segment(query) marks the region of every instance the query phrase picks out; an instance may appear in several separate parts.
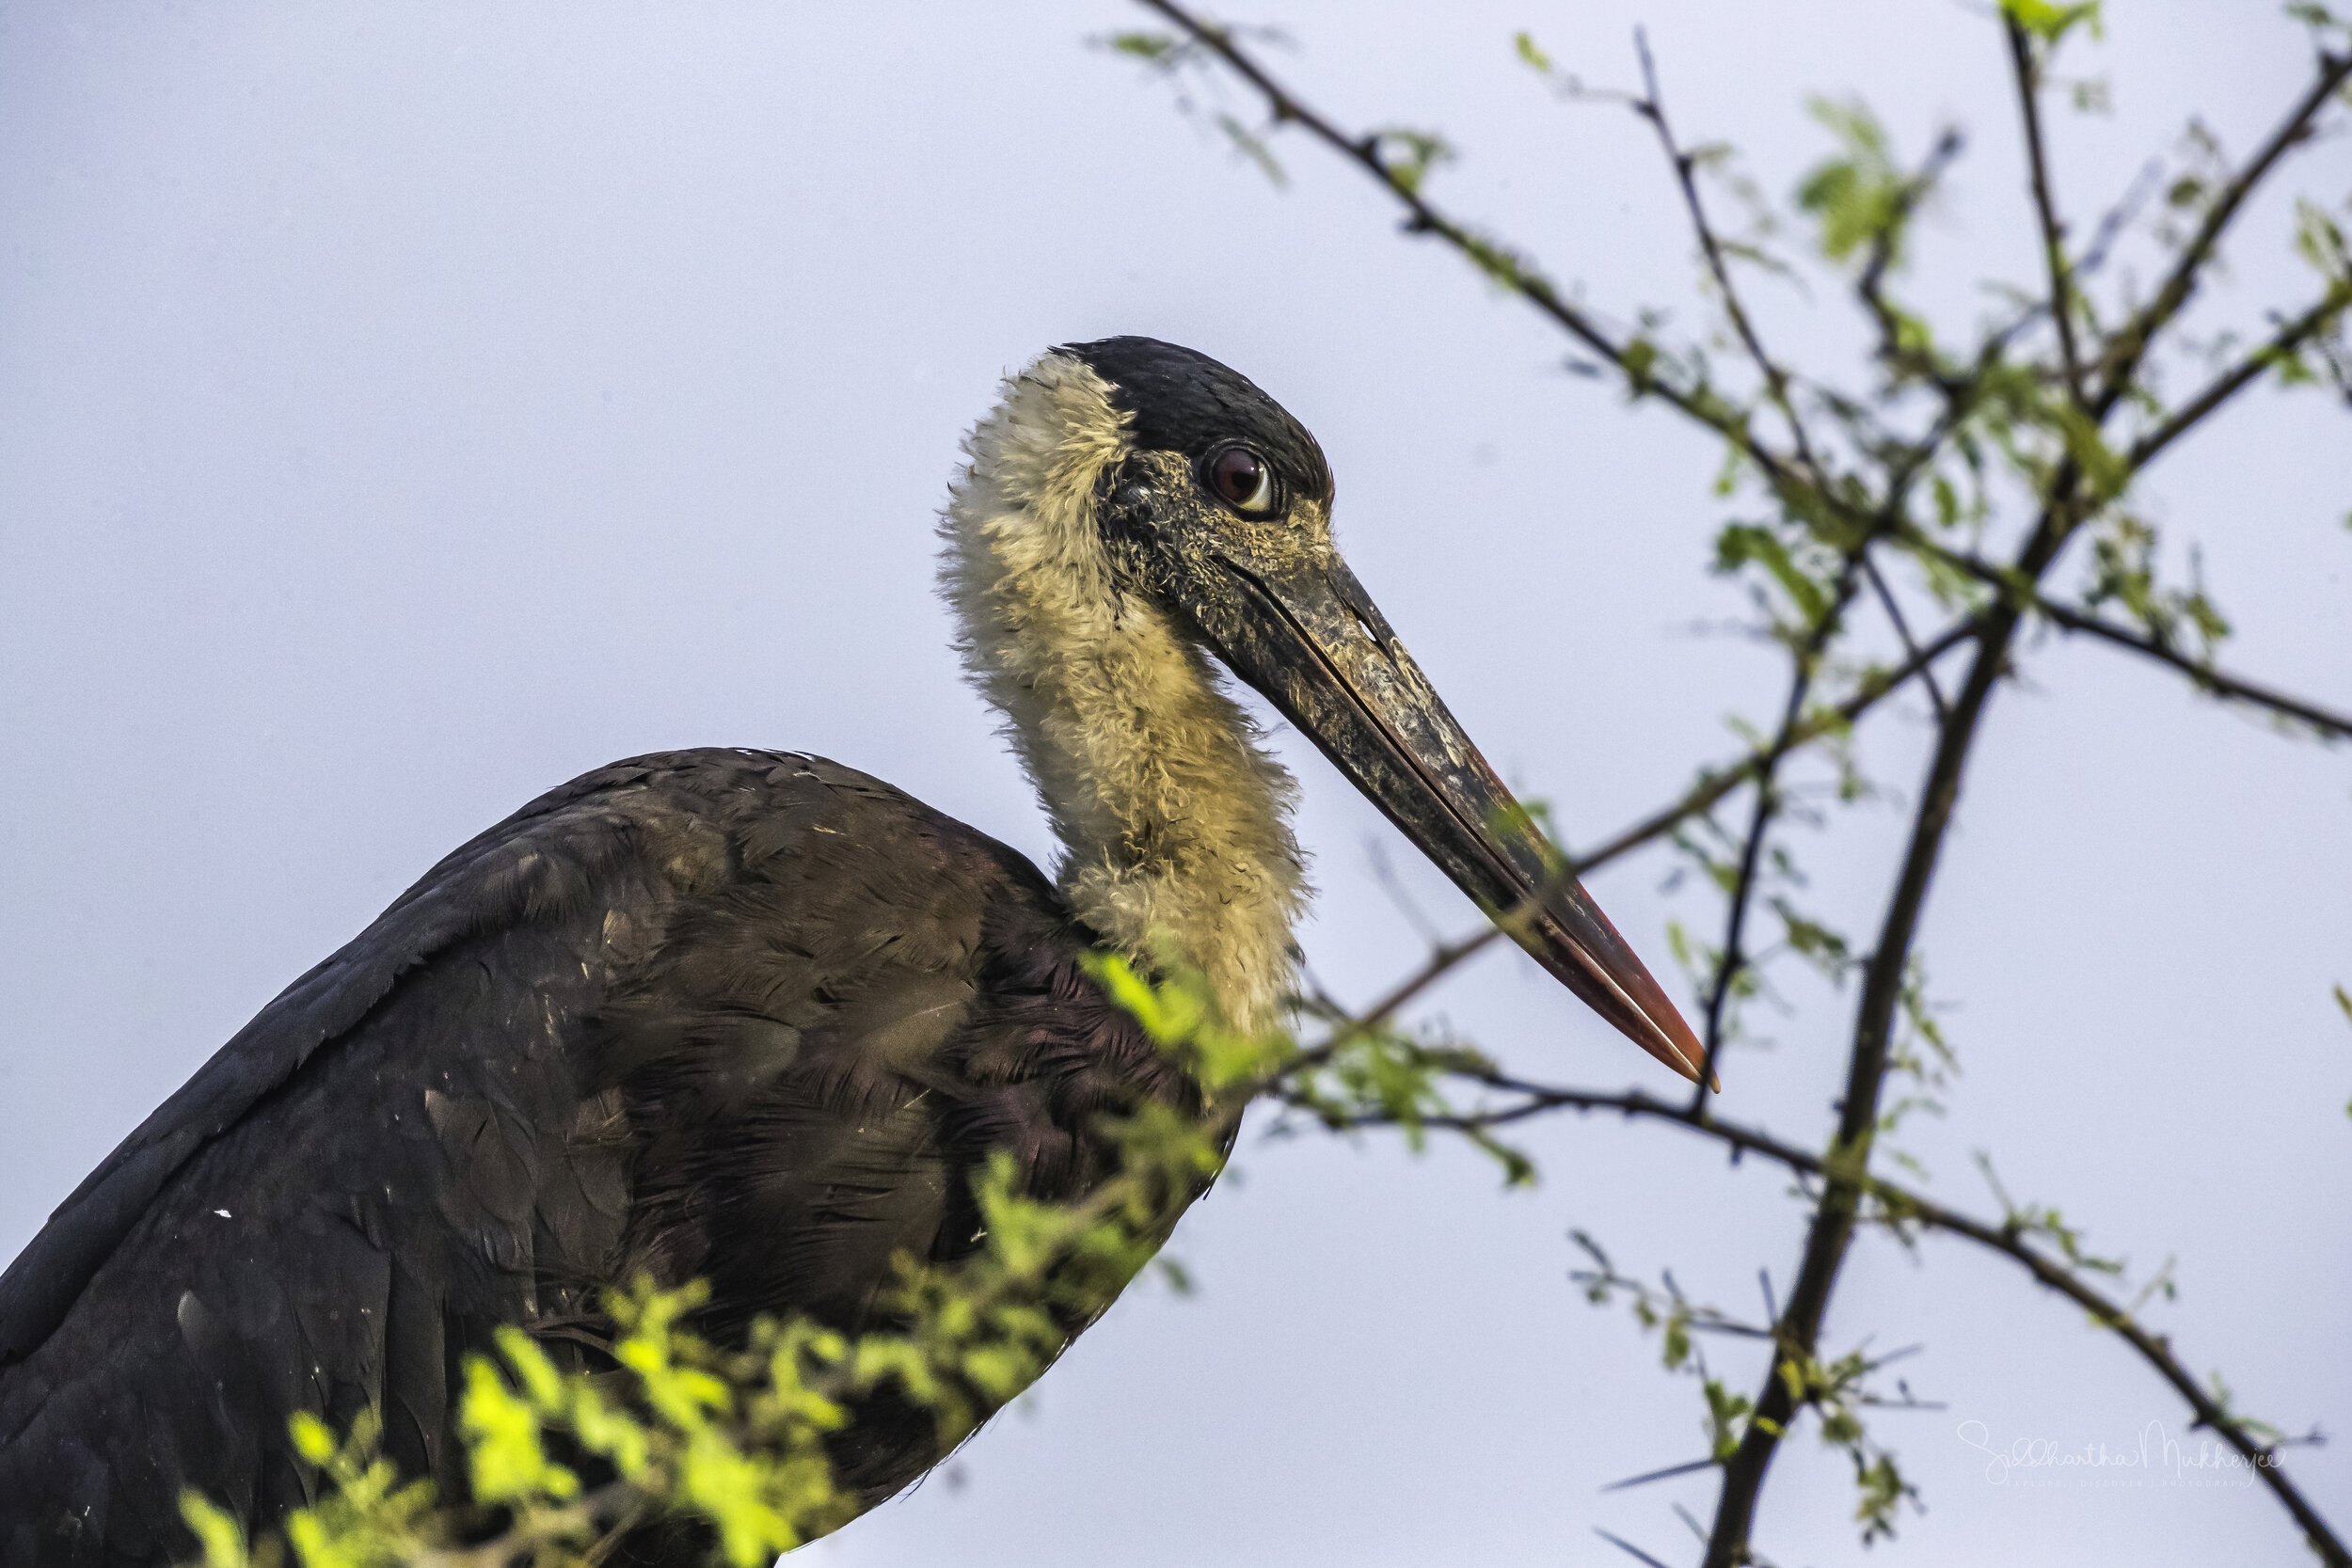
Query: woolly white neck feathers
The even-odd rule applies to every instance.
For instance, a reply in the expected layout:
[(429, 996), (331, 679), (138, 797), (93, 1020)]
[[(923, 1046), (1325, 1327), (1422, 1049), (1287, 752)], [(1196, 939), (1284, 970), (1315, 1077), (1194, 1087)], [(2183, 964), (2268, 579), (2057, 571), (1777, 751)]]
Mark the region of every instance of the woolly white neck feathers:
[(1288, 824), (1295, 784), (1261, 746), (1257, 724), (1224, 693), (1202, 651), (1153, 607), (1118, 588), (1094, 516), (1098, 480), (1128, 452), (1128, 425), (1101, 376), (1070, 356), (1049, 354), (1005, 382), (1003, 401), (966, 437), (968, 467), (953, 486), (942, 522), (942, 590), (960, 620), (958, 645), (971, 681), (1007, 717), (1005, 731), (1041, 798), (1064, 851), (1056, 877), (1077, 915), (1113, 945), (1144, 959), (1166, 948), (1201, 971), (1241, 1027), (1270, 1024), (1293, 974), (1291, 927), (1308, 895), (1300, 852)]

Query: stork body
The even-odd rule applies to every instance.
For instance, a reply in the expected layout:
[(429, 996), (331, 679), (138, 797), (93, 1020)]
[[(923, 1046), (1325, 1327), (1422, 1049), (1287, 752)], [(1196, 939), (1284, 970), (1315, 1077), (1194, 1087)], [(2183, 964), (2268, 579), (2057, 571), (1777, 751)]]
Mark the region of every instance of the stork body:
[[(450, 1428), (461, 1366), (500, 1323), (574, 1320), (635, 1273), (712, 1283), (705, 1327), (723, 1339), (760, 1314), (807, 1313), (850, 1332), (869, 1325), (897, 1254), (950, 1262), (977, 1243), (972, 1172), (1004, 1149), (1034, 1196), (1075, 1198), (1115, 1167), (1100, 1118), (1150, 1100), (1194, 1110), (1199, 1090), (1095, 986), (1079, 960), (1098, 947), (1199, 967), (1243, 1026), (1271, 1022), (1291, 972), (1290, 927), (1305, 895), (1284, 775), (1220, 684), (1212, 655), (1267, 693), (1464, 886), (1497, 908), (1534, 895), (1546, 913), (1521, 942), (1621, 1029), (1687, 1073), (1697, 1060), (1686, 1025), (1523, 821), (1381, 620), (1330, 547), (1330, 477), (1311, 436), (1249, 382), (1191, 352), (1132, 338), (1054, 352), (1008, 382), (1005, 401), (975, 432), (941, 531), (965, 660), (1039, 788), (1064, 852), (1053, 879), (1002, 845), (850, 768), (795, 753), (702, 750), (616, 763), (542, 798), (446, 859), (355, 941), (272, 1002), (86, 1180), (0, 1279), (0, 1568), (159, 1563), (188, 1553), (176, 1495), (193, 1485), (261, 1528), (310, 1495), (283, 1434), (288, 1414), (382, 1412), (390, 1457), (462, 1495), (462, 1453)], [(841, 1480), (871, 1501), (901, 1487), (939, 1457), (927, 1418), (875, 1410), (835, 1449)]]
[[(176, 1493), (189, 1483), (259, 1522), (308, 1498), (306, 1481), (281, 1439), (287, 1414), (310, 1408), (342, 1424), (368, 1404), (384, 1412), (389, 1455), (462, 1496), (464, 1457), (448, 1433), (458, 1364), (500, 1324), (589, 1315), (600, 1289), (645, 1268), (665, 1279), (709, 1278), (721, 1336), (756, 1312), (809, 1312), (850, 1331), (864, 1325), (895, 1251), (949, 1261), (977, 1232), (964, 1175), (993, 1148), (1011, 1148), (1041, 1196), (1076, 1196), (1115, 1157), (1089, 1134), (1090, 1120), (1144, 1094), (1185, 1103), (1191, 1085), (1080, 973), (1077, 957), (1098, 942), (1023, 857), (867, 777), (812, 757), (712, 750), (650, 757), (604, 768), (540, 800), (449, 858), (354, 942), (282, 994), (86, 1182), (19, 1263), (46, 1299), (11, 1298), (8, 1327), (67, 1308), (35, 1348), (0, 1378), (0, 1493), (19, 1539), (0, 1538), (0, 1560), (154, 1562), (183, 1549)], [(844, 1455), (843, 1481), (877, 1497), (910, 1481), (933, 1459), (929, 1433), (911, 1429), (861, 1433)], [(102, 1542), (49, 1544), (27, 1525), (67, 1515)]]

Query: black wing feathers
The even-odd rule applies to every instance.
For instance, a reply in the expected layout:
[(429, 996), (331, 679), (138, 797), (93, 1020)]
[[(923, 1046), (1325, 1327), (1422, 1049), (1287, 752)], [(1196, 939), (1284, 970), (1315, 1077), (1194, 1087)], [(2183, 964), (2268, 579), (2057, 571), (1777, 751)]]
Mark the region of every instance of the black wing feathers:
[[(444, 860), (355, 942), (289, 988), (91, 1175), (0, 1279), (0, 1568), (157, 1562), (188, 1550), (175, 1497), (193, 1484), (257, 1524), (307, 1498), (311, 1479), (286, 1450), (285, 1415), (307, 1408), (339, 1423), (375, 1407), (394, 1460), (462, 1495), (449, 1420), (463, 1365), (503, 1322), (576, 1323), (635, 1271), (713, 1281), (708, 1330), (731, 1335), (759, 1313), (809, 1311), (849, 1329), (868, 1325), (896, 1253), (947, 1259), (971, 1248), (977, 1227), (965, 1175), (994, 1148), (1011, 1148), (1041, 1196), (1073, 1196), (1110, 1166), (1095, 1119), (1147, 1094), (1191, 1105), (1192, 1088), (1081, 972), (1088, 935), (1022, 857), (861, 774), (812, 757), (708, 750), (618, 763), (548, 795)], [(934, 1460), (928, 1419), (880, 1413), (839, 1454), (850, 1483), (884, 1496)]]

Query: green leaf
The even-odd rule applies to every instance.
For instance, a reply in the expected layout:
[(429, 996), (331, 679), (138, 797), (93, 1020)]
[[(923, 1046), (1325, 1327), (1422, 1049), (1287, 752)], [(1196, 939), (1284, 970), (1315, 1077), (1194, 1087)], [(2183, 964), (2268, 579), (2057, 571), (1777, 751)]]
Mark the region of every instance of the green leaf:
[(1395, 187), (1407, 194), (1418, 194), (1429, 172), (1438, 166), (1454, 160), (1454, 150), (1440, 135), (1407, 127), (1385, 127), (1370, 133), (1374, 152)]
[(1882, 240), (1897, 254), (1909, 206), (1906, 183), (1894, 164), (1883, 129), (1861, 100), (1836, 101), (1816, 97), (1807, 106), (1813, 117), (1832, 132), (1841, 145), (1842, 153), (1816, 166), (1800, 183), (1795, 198), (1798, 207), (1815, 217), (1819, 226), (1817, 245), (1827, 260), (1845, 261), (1867, 244)]
[(1518, 58), (1528, 66), (1548, 75), (1553, 71), (1553, 61), (1537, 44), (1530, 32), (1522, 30), (1515, 35), (1515, 48)]
[(2077, 24), (2088, 24), (2092, 38), (2104, 37), (2100, 0), (2086, 0), (2074, 4), (2056, 4), (2049, 0), (2000, 0), (2000, 8), (2003, 13), (2046, 43), (2054, 45)]
[(1725, 526), (1718, 534), (1714, 571), (1729, 574), (1751, 562), (1761, 566), (1784, 590), (1807, 624), (1818, 623), (1830, 608), (1830, 592), (1802, 569), (1783, 543), (1771, 530), (1757, 525), (1734, 523)]
[(579, 1492), (579, 1480), (567, 1469), (549, 1461), (544, 1450), (539, 1412), (513, 1393), (488, 1359), (475, 1355), (466, 1362), (466, 1387), (461, 1399), (460, 1424), (469, 1445), (473, 1492), (478, 1500), (490, 1503), (571, 1497)]
[(1254, 163), (1273, 184), (1279, 187), (1287, 183), (1287, 174), (1263, 138), (1230, 113), (1219, 112), (1214, 119), (1217, 128), (1225, 135), (1235, 150)]
[(294, 1413), (288, 1422), (290, 1436), (298, 1454), (311, 1465), (326, 1465), (334, 1458), (338, 1447), (334, 1434), (319, 1418), (307, 1410)]
[(182, 1517), (198, 1539), (201, 1550), (204, 1568), (248, 1568), (249, 1557), (242, 1528), (233, 1516), (217, 1508), (193, 1490), (182, 1492), (179, 1501)]
[(1140, 31), (1128, 31), (1113, 34), (1102, 42), (1113, 52), (1127, 55), (1153, 64), (1166, 64), (1172, 60), (1179, 49), (1178, 41), (1172, 35)]
[(1666, 1321), (1661, 1349), (1663, 1366), (1671, 1370), (1680, 1368), (1689, 1358), (1692, 1348), (1688, 1314), (1677, 1314)]
[(1621, 362), (1625, 373), (1637, 390), (1651, 385), (1651, 372), (1659, 356), (1657, 346), (1646, 339), (1635, 338), (1627, 343), (1621, 353)]

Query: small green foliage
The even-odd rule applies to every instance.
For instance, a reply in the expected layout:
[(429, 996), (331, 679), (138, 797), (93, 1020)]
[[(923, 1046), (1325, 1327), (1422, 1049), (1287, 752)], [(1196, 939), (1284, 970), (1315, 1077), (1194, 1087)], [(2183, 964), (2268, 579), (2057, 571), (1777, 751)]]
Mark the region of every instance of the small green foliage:
[(1647, 338), (1636, 337), (1625, 342), (1621, 351), (1621, 367), (1636, 395), (1651, 388), (1659, 355), (1657, 345)]
[(1837, 594), (1834, 581), (1837, 564), (1803, 546), (1794, 550), (1774, 530), (1758, 524), (1733, 522), (1717, 532), (1713, 571), (1729, 576), (1751, 564), (1760, 566), (1787, 596), (1800, 625), (1815, 626), (1829, 612)]
[[(2348, 991), (2343, 984), (2337, 984), (2331, 989), (2334, 999), (2346, 1017), (2347, 1021), (2352, 1021), (2352, 991)], [(2347, 1101), (2346, 1108), (2347, 1117), (2352, 1117), (2352, 1101)]]
[(2313, 41), (2325, 46), (2328, 34), (2334, 34), (2337, 47), (2352, 44), (2352, 19), (2335, 14), (2328, 6), (2316, 0), (2288, 0), (2281, 9), (2286, 16), (2309, 28), (2315, 36)]
[(478, 1357), (468, 1364), (466, 1387), (461, 1402), (461, 1429), (469, 1444), (472, 1490), (479, 1500), (497, 1504), (541, 1495), (566, 1499), (579, 1492), (578, 1479), (569, 1469), (550, 1462), (544, 1449), (540, 1416), (531, 1401), (516, 1396), (489, 1362)]
[(2074, 4), (2056, 3), (2052, 0), (2000, 0), (2001, 12), (2047, 45), (2057, 45), (2076, 24), (2087, 24), (2092, 38), (2104, 37), (2100, 0), (2083, 0)]
[(2199, 554), (2190, 551), (2188, 586), (2169, 588), (2160, 581), (2156, 568), (2160, 539), (2155, 528), (2137, 514), (2115, 510), (2103, 518), (2091, 541), (2091, 580), (2083, 596), (2086, 604), (2093, 608), (2111, 603), (2120, 608), (2161, 647), (2181, 648), (2185, 638), (2194, 637), (2193, 656), (2209, 660), (2231, 633), (2230, 624), (2204, 589)]
[[(601, 1558), (613, 1533), (654, 1513), (707, 1525), (730, 1568), (755, 1568), (847, 1520), (857, 1503), (834, 1484), (825, 1439), (850, 1422), (859, 1401), (886, 1387), (932, 1414), (945, 1449), (1035, 1381), (1077, 1326), (1095, 1318), (1152, 1256), (1178, 1213), (1222, 1162), (1222, 1127), (1153, 1104), (1115, 1124), (1122, 1169), (1083, 1204), (1060, 1207), (1026, 1196), (1012, 1157), (999, 1151), (974, 1183), (984, 1245), (954, 1270), (899, 1259), (898, 1283), (883, 1299), (894, 1326), (852, 1339), (808, 1322), (758, 1322), (739, 1347), (713, 1346), (689, 1326), (709, 1294), (700, 1282), (665, 1291), (645, 1277), (605, 1300), (614, 1375), (565, 1370), (522, 1328), (499, 1329), (496, 1356), (469, 1360), (459, 1411), (474, 1507), (436, 1510), (429, 1482), (405, 1484), (375, 1451), (378, 1422), (363, 1413), (343, 1441), (308, 1414), (291, 1423), (295, 1450), (324, 1472), (332, 1494), (284, 1520), (282, 1540), (250, 1552), (231, 1516), (191, 1493), (182, 1502), (210, 1568), (274, 1568), (288, 1546), (304, 1568), (389, 1568), (479, 1531), (486, 1506), (502, 1509), (501, 1554), (568, 1568)], [(1244, 1054), (1198, 993), (1184, 985), (1152, 987), (1112, 960), (1096, 973), (1170, 1047), (1214, 1064)], [(1285, 1046), (1256, 1046), (1258, 1071)]]
[(2335, 281), (2352, 277), (2352, 250), (2348, 250), (2343, 226), (2325, 207), (2305, 198), (2298, 198), (2296, 204), (2296, 228), (2294, 244), (2296, 253), (2322, 277)]
[(1173, 36), (1165, 33), (1146, 31), (1123, 31), (1108, 35), (1098, 40), (1099, 45), (1112, 52), (1127, 55), (1155, 66), (1167, 66), (1175, 62), (1183, 46)]
[(243, 1529), (235, 1518), (193, 1491), (184, 1492), (180, 1500), (181, 1515), (197, 1538), (199, 1549), (199, 1560), (208, 1568), (249, 1568), (251, 1560)]
[(2234, 1394), (2217, 1370), (2208, 1374), (2207, 1392), (2215, 1406), (2234, 1425), (2258, 1443), (2265, 1447), (2275, 1447), (2286, 1438), (2286, 1431), (2275, 1424), (2234, 1410)]
[(1230, 1027), (1203, 976), (1169, 957), (1162, 961), (1168, 978), (1155, 983), (1143, 977), (1120, 955), (1101, 951), (1084, 958), (1085, 967), (1119, 1006), (1136, 1017), (1156, 1044), (1182, 1062), (1212, 1094), (1265, 1082), (1296, 1053), (1295, 1041), (1279, 1031), (1252, 1036)]
[(1402, 126), (1382, 128), (1370, 133), (1369, 142), (1372, 151), (1398, 189), (1418, 196), (1428, 174), (1438, 166), (1455, 160), (1456, 153), (1449, 143), (1436, 133)]
[(1730, 1390), (1719, 1378), (1702, 1377), (1702, 1390), (1707, 1409), (1705, 1428), (1711, 1456), (1719, 1463), (1728, 1462), (1737, 1451), (1750, 1417), (1754, 1414), (1754, 1403), (1748, 1396)]
[(1902, 1098), (1881, 1116), (1881, 1133), (1891, 1132), (1913, 1108), (1942, 1113), (1941, 1095), (1961, 1069), (1940, 1019), (1941, 1006), (1928, 997), (1926, 960), (1915, 952), (1905, 965), (1898, 995), (1899, 1030), (1889, 1048), (1889, 1071), (1911, 1079), (1918, 1092)]
[(1846, 261), (1867, 245), (1883, 245), (1897, 259), (1911, 206), (1910, 184), (1895, 164), (1883, 128), (1867, 106), (1858, 100), (1836, 101), (1817, 97), (1808, 103), (1809, 113), (1837, 139), (1840, 151), (1814, 167), (1801, 182), (1794, 198), (1799, 209), (1817, 220), (1817, 248), (1829, 261)]
[(342, 1441), (316, 1417), (299, 1412), (289, 1421), (290, 1436), (300, 1458), (319, 1471), (331, 1492), (311, 1505), (294, 1510), (284, 1521), (282, 1534), (249, 1545), (235, 1517), (191, 1490), (180, 1497), (181, 1514), (198, 1540), (204, 1568), (273, 1568), (283, 1563), (289, 1547), (301, 1568), (381, 1568), (413, 1560), (451, 1540), (451, 1519), (434, 1509), (435, 1490), (428, 1481), (402, 1483), (392, 1465), (376, 1454), (381, 1422), (372, 1410), (358, 1417)]
[(1782, 921), (1785, 940), (1789, 950), (1810, 963), (1827, 978), (1840, 981), (1855, 965), (1848, 938), (1818, 920), (1799, 912), (1785, 896), (1772, 899), (1772, 907)]
[[(1668, 1272), (1657, 1286), (1621, 1274), (1598, 1243), (1580, 1229), (1569, 1238), (1593, 1264), (1570, 1273), (1590, 1304), (1607, 1306), (1623, 1293), (1642, 1329), (1660, 1333), (1661, 1365), (1669, 1371), (1687, 1372), (1697, 1380), (1705, 1405), (1703, 1423), (1711, 1460), (1726, 1464), (1738, 1450), (1751, 1425), (1765, 1424), (1753, 1400), (1714, 1374), (1697, 1347), (1697, 1336), (1713, 1335), (1775, 1342), (1777, 1324), (1745, 1323), (1715, 1307), (1689, 1301)], [(1781, 1355), (1772, 1369), (1799, 1411), (1810, 1410), (1819, 1418), (1824, 1441), (1848, 1452), (1854, 1465), (1865, 1543), (1892, 1533), (1897, 1505), (1916, 1493), (1901, 1477), (1892, 1454), (1870, 1440), (1861, 1411), (1867, 1405), (1887, 1402), (1913, 1403), (1906, 1392), (1899, 1402), (1886, 1402), (1871, 1391), (1870, 1379), (1883, 1364), (1859, 1350), (1828, 1364), (1809, 1355)]]
[(2058, 1207), (2017, 1203), (2000, 1183), (1989, 1155), (1979, 1150), (1973, 1157), (2004, 1211), (2003, 1233), (2013, 1241), (2042, 1240), (2053, 1244), (2068, 1270), (2122, 1277), (2126, 1268), (2126, 1260), (2092, 1253), (2084, 1245), (2083, 1233), (2065, 1221)]
[(1901, 1475), (1891, 1451), (1880, 1449), (1866, 1455), (1857, 1442), (1852, 1448), (1856, 1484), (1859, 1495), (1854, 1518), (1864, 1526), (1862, 1538), (1865, 1544), (1895, 1536), (1894, 1522), (1899, 1504), (1908, 1499), (1919, 1511), (1917, 1489)]
[[(1089, 46), (1142, 65), (1148, 72), (1170, 85), (1179, 112), (1197, 124), (1215, 131), (1236, 155), (1251, 163), (1278, 188), (1287, 183), (1287, 174), (1272, 150), (1265, 130), (1255, 128), (1229, 109), (1201, 102), (1198, 92), (1205, 87), (1213, 100), (1223, 96), (1223, 85), (1214, 72), (1215, 55), (1198, 39), (1152, 30), (1123, 30), (1089, 38)], [(1241, 41), (1280, 41), (1282, 36), (1275, 28), (1237, 27), (1227, 30), (1226, 36)]]

